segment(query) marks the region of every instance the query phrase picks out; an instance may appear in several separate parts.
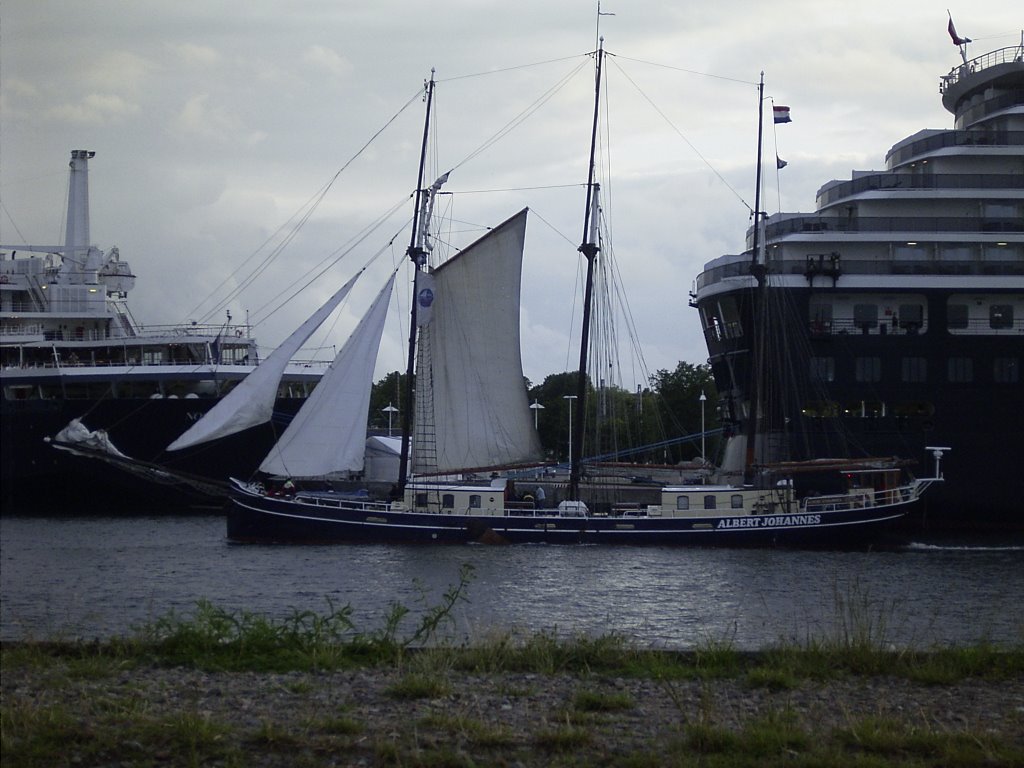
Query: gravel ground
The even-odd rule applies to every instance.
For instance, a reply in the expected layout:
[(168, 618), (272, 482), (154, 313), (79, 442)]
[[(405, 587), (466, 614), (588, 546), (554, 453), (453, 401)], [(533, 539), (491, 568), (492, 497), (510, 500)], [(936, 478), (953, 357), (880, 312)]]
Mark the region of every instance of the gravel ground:
[[(990, 737), (1024, 755), (1024, 678), (999, 681), (968, 680), (951, 685), (925, 686), (894, 678), (841, 678), (778, 691), (751, 687), (740, 680), (674, 681), (577, 675), (473, 674), (438, 669), (420, 678), (442, 684), (425, 695), (399, 695), (409, 675), (395, 669), (363, 669), (318, 673), (212, 673), (187, 669), (138, 667), (95, 676), (68, 673), (57, 660), (51, 667), (3, 669), (2, 702), (5, 713), (39, 712), (58, 707), (79, 724), (102, 723), (109, 731), (123, 717), (127, 735), (136, 721), (212, 723), (218, 728), (222, 756), (199, 764), (302, 765), (439, 764), (423, 759), (423, 755), (448, 755), (440, 764), (490, 765), (604, 764), (616, 756), (656, 754), (681, 741), (686, 725), (706, 724), (738, 732), (754, 723), (786, 721), (815, 738), (875, 718), (934, 734), (966, 733)], [(132, 734), (100, 763), (72, 749), (65, 764), (180, 764), (173, 749), (156, 750)], [(5, 721), (5, 740), (15, 737), (13, 714)], [(243, 756), (234, 764), (226, 755)]]

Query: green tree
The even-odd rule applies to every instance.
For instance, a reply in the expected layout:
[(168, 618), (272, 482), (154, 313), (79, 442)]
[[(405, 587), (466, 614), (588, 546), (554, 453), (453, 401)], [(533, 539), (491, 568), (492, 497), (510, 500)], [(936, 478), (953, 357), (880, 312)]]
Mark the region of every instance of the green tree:
[[(536, 403), (544, 408), (535, 412), (539, 436), (547, 458), (556, 461), (568, 461), (569, 409), (574, 407), (574, 400), (565, 397), (577, 395), (578, 375), (574, 370), (561, 373), (548, 375), (541, 384), (528, 388), (528, 397), (531, 404)], [(588, 400), (592, 400), (592, 388), (588, 379), (586, 387), (588, 394)]]
[[(702, 407), (707, 431), (718, 427), (717, 408), (718, 397), (710, 367), (681, 361), (674, 371), (658, 370), (650, 379), (651, 387), (658, 396), (659, 411), (667, 434), (671, 437), (680, 437), (701, 432)], [(700, 456), (700, 440), (698, 436), (693, 442), (676, 447), (673, 453), (680, 459), (692, 459)], [(717, 449), (717, 440), (707, 440), (707, 454), (713, 456)], [(700, 397), (703, 392), (707, 399), (702, 405)]]
[(392, 421), (392, 433), (397, 436), (401, 434), (402, 418), (406, 411), (406, 375), (394, 370), (372, 386), (368, 419), (368, 428), (386, 434), (388, 429), (388, 414), (384, 409), (389, 406), (398, 408), (398, 412), (391, 413)]

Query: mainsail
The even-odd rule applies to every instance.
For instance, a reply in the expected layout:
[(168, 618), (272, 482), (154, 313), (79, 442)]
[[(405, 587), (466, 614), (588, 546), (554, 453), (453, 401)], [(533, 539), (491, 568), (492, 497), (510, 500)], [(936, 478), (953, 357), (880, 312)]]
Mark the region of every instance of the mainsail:
[(363, 470), (368, 416), (373, 374), (395, 276), (393, 272), (390, 277), (311, 395), (303, 405), (259, 469), (266, 474), (308, 478), (324, 478)]
[(430, 319), (420, 330), (416, 377), (416, 419), (413, 442), (413, 472), (417, 474), (457, 473), (461, 470), (506, 466), (540, 460), (542, 450), (530, 413), (522, 366), (520, 343), (520, 306), (522, 261), (528, 208), (523, 210), (432, 271), (434, 298)]
[(280, 380), (288, 363), (308, 339), (346, 296), (362, 272), (361, 270), (297, 329), (260, 365), (198, 421), (168, 446), (167, 451), (178, 450), (236, 433), (253, 426), (267, 422), (271, 419)]

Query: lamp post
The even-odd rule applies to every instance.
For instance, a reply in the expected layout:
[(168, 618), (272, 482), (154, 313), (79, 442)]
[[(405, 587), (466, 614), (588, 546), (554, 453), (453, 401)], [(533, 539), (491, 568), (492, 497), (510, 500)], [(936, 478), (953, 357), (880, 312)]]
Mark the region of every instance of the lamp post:
[(539, 429), (538, 428), (538, 420), (539, 410), (545, 409), (545, 405), (539, 404), (538, 399), (535, 398), (534, 402), (530, 405), (530, 409), (534, 411), (535, 421), (535, 430)]
[(699, 398), (701, 405), (701, 414), (702, 418), (701, 423), (701, 454), (702, 462), (706, 462), (705, 443), (705, 404), (707, 399), (704, 391), (702, 390)]
[(578, 395), (564, 395), (563, 399), (569, 401), (569, 438), (568, 442), (569, 454), (569, 459), (571, 463), (573, 459), (573, 454), (572, 450), (573, 444), (572, 438), (573, 434), (572, 422), (573, 420), (572, 416), (574, 403), (570, 401), (578, 399)]
[(381, 410), (388, 414), (388, 436), (391, 437), (392, 435), (392, 415), (398, 412), (399, 408), (394, 407), (390, 402), (389, 405)]

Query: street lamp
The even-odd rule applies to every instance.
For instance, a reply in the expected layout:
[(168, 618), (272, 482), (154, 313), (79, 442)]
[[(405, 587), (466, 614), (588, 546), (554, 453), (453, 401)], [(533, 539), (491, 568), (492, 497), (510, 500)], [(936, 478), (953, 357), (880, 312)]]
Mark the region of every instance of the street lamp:
[(707, 399), (704, 391), (702, 390), (699, 398), (701, 405), (701, 413), (702, 417), (701, 424), (701, 457), (703, 462), (706, 462), (705, 443), (705, 403)]
[[(569, 452), (569, 459), (571, 463), (573, 459), (572, 445), (574, 440), (572, 440), (573, 434), (572, 419), (573, 411), (573, 403), (569, 402), (569, 438), (568, 442)], [(569, 401), (575, 401), (579, 397), (576, 395), (566, 395), (562, 398)]]
[(394, 413), (398, 413), (399, 409), (395, 407), (389, 402), (389, 405), (381, 410), (388, 414), (388, 436), (391, 437), (392, 435), (392, 416)]
[(539, 410), (545, 409), (545, 405), (539, 404), (538, 399), (535, 398), (534, 403), (530, 405), (530, 409), (534, 411), (535, 421), (535, 430), (539, 429), (538, 428), (538, 420)]

